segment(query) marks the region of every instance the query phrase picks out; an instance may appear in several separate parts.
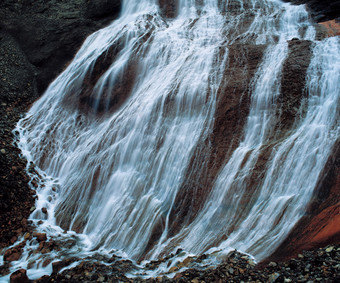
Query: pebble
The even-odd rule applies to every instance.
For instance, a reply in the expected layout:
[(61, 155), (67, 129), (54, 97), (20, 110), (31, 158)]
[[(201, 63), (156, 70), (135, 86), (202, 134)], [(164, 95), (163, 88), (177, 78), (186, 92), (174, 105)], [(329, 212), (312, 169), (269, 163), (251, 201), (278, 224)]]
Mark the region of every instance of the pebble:
[(269, 282), (275, 282), (277, 278), (278, 279), (280, 276), (280, 274), (278, 273), (274, 273), (270, 275), (268, 279)]
[(326, 250), (327, 253), (332, 252), (334, 249), (334, 247), (330, 246), (332, 247), (328, 247)]
[(6, 154), (6, 150), (5, 149), (1, 149), (1, 153), (4, 154)]

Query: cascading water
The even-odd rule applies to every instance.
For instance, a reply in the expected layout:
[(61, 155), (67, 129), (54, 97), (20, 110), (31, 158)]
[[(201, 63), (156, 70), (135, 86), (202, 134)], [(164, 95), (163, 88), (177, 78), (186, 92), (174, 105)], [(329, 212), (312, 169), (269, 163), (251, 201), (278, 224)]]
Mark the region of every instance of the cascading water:
[[(178, 0), (176, 17), (169, 19), (160, 15), (157, 0), (125, 0), (123, 6), (121, 16), (108, 27), (97, 32), (88, 38), (70, 65), (50, 86), (42, 98), (34, 104), (26, 117), (19, 122), (20, 146), (28, 160), (34, 162), (45, 181), (38, 191), (37, 209), (30, 217), (37, 223), (42, 220), (39, 229), (52, 235), (64, 230), (69, 231), (63, 237), (78, 234), (83, 240), (76, 248), (52, 256), (59, 257), (96, 251), (121, 251), (131, 259), (154, 258), (180, 247), (190, 253), (198, 254), (217, 250), (223, 253), (235, 248), (251, 254), (260, 260), (273, 251), (302, 216), (311, 197), (320, 173), (340, 132), (338, 111), (339, 105), (339, 38), (333, 38), (314, 43), (314, 55), (308, 70), (306, 114), (295, 123), (294, 130), (273, 147), (262, 182), (249, 186), (249, 179), (265, 145), (271, 142), (277, 122), (277, 98), (280, 92), (280, 80), (283, 64), (288, 54), (287, 39), (298, 38), (314, 40), (315, 33), (304, 7), (285, 4), (275, 0), (231, 1), (208, 0), (204, 1)], [(227, 80), (223, 75), (228, 65), (228, 47), (237, 44), (266, 46), (265, 54), (250, 87), (251, 104), (242, 140), (215, 178), (210, 194), (193, 221), (173, 235), (169, 233), (170, 215), (194, 151), (199, 141), (210, 134), (214, 119), (217, 94), (222, 84)], [(149, 244), (156, 227), (163, 227), (155, 243)], [(242, 200), (249, 189), (254, 194), (246, 206)], [(47, 207), (48, 215), (41, 212), (43, 207)], [(26, 262), (33, 256), (26, 254)]]

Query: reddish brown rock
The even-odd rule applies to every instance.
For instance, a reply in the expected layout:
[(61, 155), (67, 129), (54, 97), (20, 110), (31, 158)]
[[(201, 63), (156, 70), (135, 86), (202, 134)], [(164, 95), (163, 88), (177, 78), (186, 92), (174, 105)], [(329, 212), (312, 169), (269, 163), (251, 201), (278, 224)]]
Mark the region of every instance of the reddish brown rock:
[(23, 250), (22, 250), (25, 244), (24, 242), (23, 242), (18, 245), (12, 248), (7, 250), (4, 255), (4, 260), (7, 261), (15, 261), (19, 259), (21, 257)]
[(331, 21), (322, 22), (318, 23), (328, 30), (327, 31), (327, 35), (331, 37), (334, 36), (339, 36), (340, 34), (340, 23), (335, 20), (329, 20)]
[(11, 274), (10, 279), (10, 283), (27, 283), (29, 282), (29, 278), (27, 277), (26, 270), (24, 269), (20, 269)]
[(33, 235), (37, 238), (38, 242), (42, 242), (47, 240), (47, 238), (46, 233), (36, 233)]
[(302, 99), (307, 96), (305, 89), (307, 70), (309, 66), (312, 54), (311, 45), (312, 45), (311, 41), (294, 39), (288, 42), (289, 53), (284, 63), (282, 71), (281, 86), (280, 94), (278, 98), (278, 110), (277, 116), (280, 121), (275, 131), (280, 131), (282, 136), (285, 132), (291, 128), (296, 118), (301, 105)]

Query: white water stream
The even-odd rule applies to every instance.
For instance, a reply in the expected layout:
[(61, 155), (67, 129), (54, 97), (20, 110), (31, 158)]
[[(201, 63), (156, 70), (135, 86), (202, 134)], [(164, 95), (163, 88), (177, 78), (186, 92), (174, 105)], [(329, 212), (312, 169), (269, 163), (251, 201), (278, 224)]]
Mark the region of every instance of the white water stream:
[[(339, 115), (340, 38), (331, 38), (314, 44), (313, 56), (309, 69), (306, 90), (308, 94), (306, 115), (296, 122), (295, 128), (288, 137), (273, 148), (263, 180), (250, 189), (258, 192), (240, 218), (240, 204), (247, 188), (247, 179), (252, 173), (263, 147), (271, 138), (276, 122), (276, 100), (280, 92), (280, 78), (283, 64), (288, 54), (287, 40), (294, 38), (314, 40), (315, 32), (303, 6), (293, 6), (276, 0), (230, 1), (207, 0), (203, 1), (179, 0), (178, 14), (173, 20), (160, 17), (157, 1), (147, 0), (124, 0), (120, 17), (109, 26), (93, 34), (87, 39), (69, 67), (51, 84), (45, 94), (32, 107), (26, 117), (19, 122), (20, 146), (27, 159), (37, 164), (39, 173), (45, 177), (44, 185), (38, 188), (37, 210), (30, 216), (36, 223), (40, 220), (39, 230), (55, 236), (65, 230), (64, 238), (74, 235), (82, 239), (78, 245), (53, 257), (81, 256), (93, 251), (119, 251), (129, 258), (138, 259), (143, 255), (154, 228), (161, 223), (164, 229), (158, 241), (146, 257), (152, 259), (171, 251), (172, 243), (190, 253), (197, 254), (218, 250), (223, 254), (234, 248), (249, 253), (259, 260), (275, 250), (302, 215), (312, 195), (315, 185), (336, 140), (340, 136)], [(242, 141), (217, 176), (207, 201), (192, 223), (170, 239), (168, 233), (171, 209), (198, 141), (209, 134), (213, 125), (217, 93), (220, 85), (229, 78), (222, 77), (228, 61), (228, 46), (236, 42), (242, 44), (267, 45), (265, 54), (250, 87), (251, 105)], [(110, 46), (117, 46), (115, 55), (109, 65), (97, 79), (86, 103), (81, 100), (88, 77), (102, 54), (110, 55)], [(28, 273), (32, 279), (52, 271), (50, 265), (43, 269), (37, 263)], [(113, 90), (127, 97), (115, 110), (111, 108)], [(13, 268), (24, 267), (34, 257), (27, 253)], [(131, 74), (131, 86), (118, 86), (120, 79)], [(238, 225), (225, 241), (223, 237), (237, 221)], [(40, 210), (47, 207), (47, 216)], [(221, 47), (225, 52), (221, 57)]]

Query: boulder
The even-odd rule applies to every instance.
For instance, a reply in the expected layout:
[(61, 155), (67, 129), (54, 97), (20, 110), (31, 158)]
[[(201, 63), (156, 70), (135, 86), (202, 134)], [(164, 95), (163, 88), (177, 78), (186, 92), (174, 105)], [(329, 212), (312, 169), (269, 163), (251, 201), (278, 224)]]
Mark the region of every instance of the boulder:
[(29, 282), (29, 278), (27, 277), (26, 270), (24, 269), (20, 269), (11, 274), (10, 279), (10, 283), (27, 283)]

